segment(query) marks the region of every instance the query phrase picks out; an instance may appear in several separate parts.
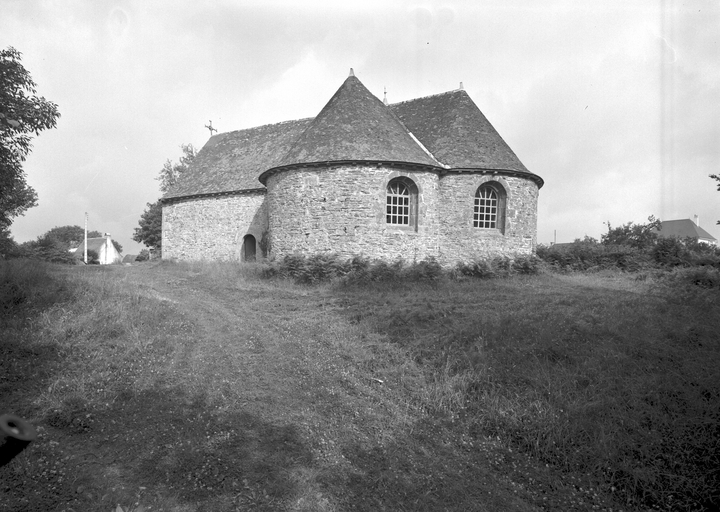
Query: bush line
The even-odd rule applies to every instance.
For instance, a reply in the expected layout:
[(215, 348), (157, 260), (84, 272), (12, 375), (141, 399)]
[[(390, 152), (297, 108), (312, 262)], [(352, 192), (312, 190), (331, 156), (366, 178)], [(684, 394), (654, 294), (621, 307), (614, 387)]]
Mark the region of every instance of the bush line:
[(347, 284), (398, 281), (412, 282), (433, 281), (445, 278), (460, 279), (468, 277), (481, 278), (505, 277), (520, 274), (536, 274), (540, 272), (541, 261), (535, 256), (498, 257), (468, 262), (461, 262), (452, 268), (444, 268), (432, 257), (410, 263), (398, 259), (391, 263), (381, 260), (374, 260), (361, 256), (344, 259), (334, 254), (317, 254), (309, 256), (292, 254), (266, 264), (261, 275), (266, 278), (280, 278), (291, 279), (301, 284), (310, 284), (337, 281)]

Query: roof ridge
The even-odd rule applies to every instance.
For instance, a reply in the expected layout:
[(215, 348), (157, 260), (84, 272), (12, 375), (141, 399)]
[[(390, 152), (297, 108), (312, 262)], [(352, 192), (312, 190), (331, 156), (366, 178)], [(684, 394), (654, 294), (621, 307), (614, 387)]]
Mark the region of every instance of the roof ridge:
[(459, 92), (465, 92), (464, 89), (458, 89), (460, 88), (452, 90), (443, 92), (410, 99), (388, 104), (389, 107), (419, 100), (431, 98), (440, 96), (447, 95)]
[(253, 126), (216, 134), (211, 137), (212, 138), (219, 137), (225, 135), (259, 128), (272, 127), (299, 122), (311, 120), (315, 118), (315, 116), (308, 117), (265, 124)]

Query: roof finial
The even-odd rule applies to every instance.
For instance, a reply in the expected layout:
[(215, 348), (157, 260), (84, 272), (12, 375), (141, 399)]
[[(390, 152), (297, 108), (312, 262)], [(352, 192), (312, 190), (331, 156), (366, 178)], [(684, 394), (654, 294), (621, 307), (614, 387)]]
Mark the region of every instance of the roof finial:
[(463, 82), (461, 81), (459, 85), (459, 90), (464, 90)]
[(210, 125), (205, 125), (205, 128), (209, 129), (212, 138), (213, 132), (217, 132), (217, 128), (216, 130), (212, 125), (212, 121), (210, 119), (209, 124)]
[(354, 68), (350, 68), (349, 77), (354, 77), (355, 75), (353, 69)]
[(383, 102), (387, 107), (388, 103), (387, 96), (387, 90), (385, 86), (384, 88), (384, 97)]

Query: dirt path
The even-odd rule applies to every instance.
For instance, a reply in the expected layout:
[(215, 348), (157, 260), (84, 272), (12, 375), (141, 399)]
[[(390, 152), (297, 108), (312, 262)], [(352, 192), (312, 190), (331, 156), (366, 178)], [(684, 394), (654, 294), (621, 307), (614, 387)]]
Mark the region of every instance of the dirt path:
[(194, 327), (184, 343), (184, 349), (169, 366), (178, 385), (201, 392), (220, 414), (244, 413), (260, 419), (264, 424), (291, 429), (307, 452), (305, 462), (283, 473), (293, 485), (293, 495), (285, 497), (284, 505), (293, 510), (530, 510), (527, 502), (516, 498), (517, 491), (480, 463), (489, 451), (477, 451), (416, 408), (406, 388), (422, 375), (376, 335), (352, 326), (345, 311), (329, 290), (271, 286), (261, 282), (209, 282), (200, 276), (179, 279), (161, 274), (145, 275), (143, 271), (128, 273), (128, 277), (173, 302)]

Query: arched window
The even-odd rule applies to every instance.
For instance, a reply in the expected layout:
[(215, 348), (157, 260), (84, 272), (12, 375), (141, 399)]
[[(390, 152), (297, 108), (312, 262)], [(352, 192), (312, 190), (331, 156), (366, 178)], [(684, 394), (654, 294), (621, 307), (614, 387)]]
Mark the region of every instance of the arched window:
[(490, 182), (482, 185), (478, 188), (475, 195), (473, 221), (473, 227), (477, 228), (492, 229), (496, 229), (504, 234), (505, 214), (505, 192), (503, 187), (495, 183)]
[(417, 187), (413, 181), (406, 177), (399, 177), (391, 180), (388, 184), (386, 195), (386, 223), (390, 225), (402, 226), (415, 228), (417, 225)]

